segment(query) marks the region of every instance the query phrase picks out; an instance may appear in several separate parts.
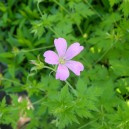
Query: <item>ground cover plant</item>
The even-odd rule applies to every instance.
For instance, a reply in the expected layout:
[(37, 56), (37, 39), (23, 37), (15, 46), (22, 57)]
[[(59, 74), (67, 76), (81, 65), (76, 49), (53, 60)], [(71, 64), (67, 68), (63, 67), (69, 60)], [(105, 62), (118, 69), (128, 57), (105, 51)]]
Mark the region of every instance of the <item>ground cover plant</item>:
[[(28, 129), (129, 129), (129, 0), (1, 0), (0, 3), (0, 129), (19, 129), (23, 128)], [(65, 43), (63, 42), (67, 42), (67, 52), (66, 50), (66, 46), (62, 47)], [(72, 60), (77, 62), (67, 64)], [(60, 54), (64, 52), (63, 56)]]

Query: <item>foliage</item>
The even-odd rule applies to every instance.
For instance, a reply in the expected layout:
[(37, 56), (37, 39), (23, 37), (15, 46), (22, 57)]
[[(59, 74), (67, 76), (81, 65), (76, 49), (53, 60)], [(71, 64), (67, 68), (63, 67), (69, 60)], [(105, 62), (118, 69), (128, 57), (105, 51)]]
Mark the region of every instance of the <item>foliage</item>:
[[(101, 0), (97, 1), (91, 0), (24, 0), (1, 0), (0, 3), (0, 78), (0, 93), (3, 91), (11, 97), (11, 104), (7, 104), (6, 96), (2, 99), (0, 94), (0, 124), (11, 124), (12, 128), (16, 128), (19, 117), (22, 116), (31, 118), (31, 121), (26, 126), (27, 129), (54, 129), (58, 128), (61, 129), (65, 128), (72, 129), (129, 129), (129, 66), (128, 68), (129, 60), (129, 21), (129, 0)], [(67, 40), (69, 45), (73, 42), (79, 42), (85, 49), (76, 59), (83, 63), (86, 69), (78, 77), (71, 73), (70, 77), (66, 82), (60, 81), (55, 79), (55, 68), (44, 63), (43, 54), (46, 50), (54, 49), (53, 44), (54, 38), (64, 37)], [(20, 103), (18, 101), (18, 95), (23, 92), (27, 92), (27, 95), (31, 102), (34, 108), (28, 109), (28, 102), (25, 100)]]

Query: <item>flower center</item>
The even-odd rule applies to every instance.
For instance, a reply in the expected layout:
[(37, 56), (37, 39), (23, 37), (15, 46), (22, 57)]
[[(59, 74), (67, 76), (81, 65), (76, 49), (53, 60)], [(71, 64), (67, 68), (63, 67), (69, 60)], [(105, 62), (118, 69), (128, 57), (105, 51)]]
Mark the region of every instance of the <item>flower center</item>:
[(59, 63), (61, 64), (65, 64), (66, 62), (67, 61), (63, 58), (59, 58)]

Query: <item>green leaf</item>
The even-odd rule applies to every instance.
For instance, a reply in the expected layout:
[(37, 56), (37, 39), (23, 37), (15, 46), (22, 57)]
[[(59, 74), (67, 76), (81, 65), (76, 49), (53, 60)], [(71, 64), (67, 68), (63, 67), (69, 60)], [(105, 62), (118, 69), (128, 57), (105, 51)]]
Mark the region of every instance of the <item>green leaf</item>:
[(14, 57), (13, 53), (9, 52), (3, 52), (5, 53), (0, 53), (0, 58), (13, 58)]
[(122, 9), (122, 13), (123, 12), (125, 17), (128, 17), (129, 15), (129, 1), (128, 0), (124, 0), (121, 5), (120, 8), (121, 11)]
[(68, 87), (66, 84), (61, 90), (60, 94), (59, 92), (57, 96), (55, 96), (49, 100), (49, 104), (50, 112), (56, 117), (56, 121), (54, 121), (59, 128), (64, 128), (65, 126), (69, 126), (68, 125), (73, 123), (74, 122), (78, 123), (78, 121), (75, 115), (74, 116), (73, 103), (73, 98), (68, 89)]
[(110, 6), (112, 7), (116, 4), (120, 2), (120, 0), (109, 0)]

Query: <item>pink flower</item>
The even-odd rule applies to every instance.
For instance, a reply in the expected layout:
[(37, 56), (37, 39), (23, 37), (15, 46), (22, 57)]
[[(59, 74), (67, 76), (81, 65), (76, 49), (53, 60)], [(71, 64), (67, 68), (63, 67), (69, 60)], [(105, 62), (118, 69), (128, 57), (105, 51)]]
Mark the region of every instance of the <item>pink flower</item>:
[(80, 71), (83, 71), (84, 70), (84, 66), (79, 62), (72, 60), (71, 59), (80, 53), (84, 48), (82, 45), (81, 47), (79, 43), (73, 43), (67, 50), (67, 43), (65, 39), (63, 38), (59, 38), (54, 40), (54, 44), (56, 48), (58, 54), (57, 54), (54, 52), (50, 50), (46, 51), (43, 56), (45, 57), (45, 62), (49, 64), (55, 65), (59, 65), (58, 66), (56, 73), (56, 79), (61, 79), (59, 80), (65, 81), (69, 76), (69, 72), (68, 68), (69, 69), (75, 74), (79, 76), (80, 75)]

